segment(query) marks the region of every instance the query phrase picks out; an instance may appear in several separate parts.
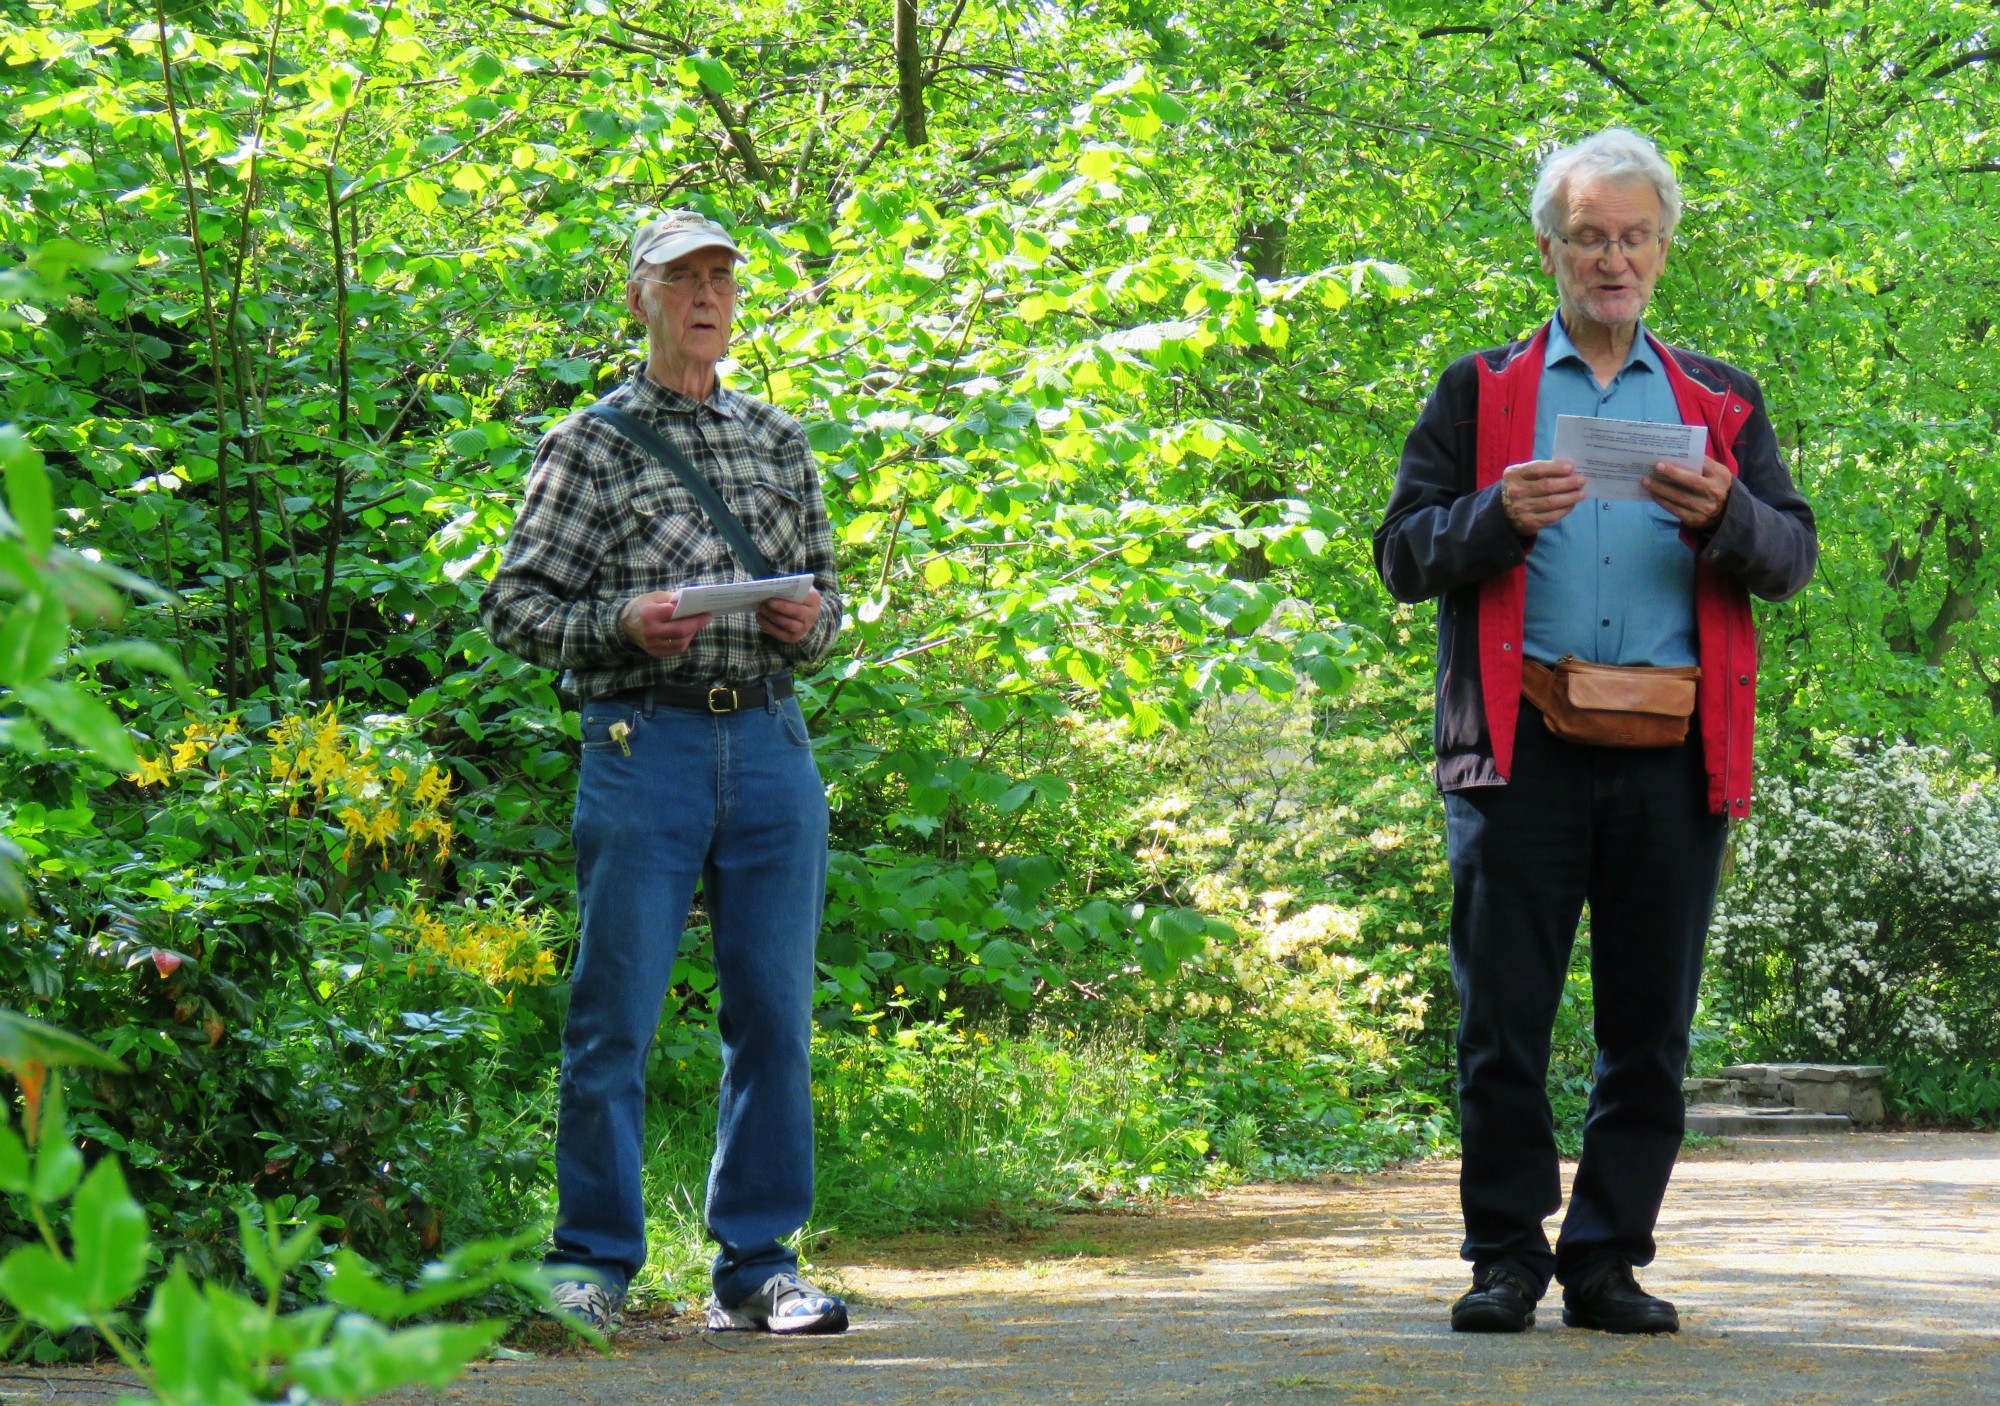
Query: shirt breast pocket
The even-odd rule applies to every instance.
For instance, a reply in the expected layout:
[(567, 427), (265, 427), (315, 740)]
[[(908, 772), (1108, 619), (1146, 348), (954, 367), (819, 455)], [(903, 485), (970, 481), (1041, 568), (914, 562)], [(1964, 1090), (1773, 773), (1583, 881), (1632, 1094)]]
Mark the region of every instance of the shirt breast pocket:
[(1671, 511), (1649, 498), (1641, 503), (1645, 519), (1651, 526), (1657, 530), (1671, 534), (1678, 534), (1683, 526), (1680, 521)]
[(751, 480), (730, 494), (729, 506), (737, 515), (774, 571), (784, 571), (796, 565), (802, 556), (802, 503), (797, 493), (775, 480), (760, 478)]
[(612, 591), (633, 593), (672, 588), (692, 581), (710, 566), (714, 545), (703, 515), (657, 497), (637, 500), (622, 525), (623, 533), (608, 546), (599, 581)]

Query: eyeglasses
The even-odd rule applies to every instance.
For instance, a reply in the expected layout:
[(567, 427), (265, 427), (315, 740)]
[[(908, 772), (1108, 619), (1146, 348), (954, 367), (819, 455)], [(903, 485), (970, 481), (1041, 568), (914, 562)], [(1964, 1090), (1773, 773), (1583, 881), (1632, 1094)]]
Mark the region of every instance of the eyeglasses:
[(1606, 258), (1614, 246), (1622, 250), (1628, 259), (1637, 259), (1654, 246), (1663, 242), (1666, 236), (1656, 232), (1630, 232), (1615, 240), (1599, 232), (1590, 231), (1574, 237), (1558, 233), (1553, 236), (1556, 240), (1574, 249), (1586, 258)]
[(727, 297), (741, 293), (744, 286), (729, 272), (723, 271), (707, 276), (688, 270), (676, 270), (662, 277), (640, 277), (638, 281), (656, 283), (677, 294), (691, 294), (701, 287), (706, 287), (718, 297)]

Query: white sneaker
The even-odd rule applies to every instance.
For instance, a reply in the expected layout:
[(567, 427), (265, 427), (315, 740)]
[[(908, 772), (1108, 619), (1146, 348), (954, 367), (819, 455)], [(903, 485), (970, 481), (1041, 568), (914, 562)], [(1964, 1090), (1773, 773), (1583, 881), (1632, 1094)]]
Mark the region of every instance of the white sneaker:
[(563, 1280), (552, 1285), (551, 1296), (556, 1307), (569, 1316), (608, 1337), (616, 1333), (623, 1325), (622, 1307), (624, 1294), (614, 1294), (602, 1284), (593, 1280)]
[(796, 1273), (787, 1271), (772, 1275), (757, 1291), (733, 1308), (726, 1308), (712, 1298), (704, 1326), (711, 1331), (766, 1331), (778, 1334), (835, 1334), (845, 1331), (849, 1324), (847, 1305), (801, 1280)]

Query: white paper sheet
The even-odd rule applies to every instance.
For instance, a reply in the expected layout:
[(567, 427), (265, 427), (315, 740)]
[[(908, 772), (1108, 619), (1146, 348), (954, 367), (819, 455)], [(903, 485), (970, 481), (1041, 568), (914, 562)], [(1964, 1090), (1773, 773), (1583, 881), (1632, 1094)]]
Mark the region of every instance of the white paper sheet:
[(1662, 461), (1699, 471), (1702, 465), (1706, 441), (1706, 426), (1559, 415), (1550, 459), (1572, 461), (1586, 480), (1585, 496), (1609, 499), (1650, 501), (1639, 481), (1652, 472), (1655, 464)]
[(778, 598), (802, 602), (812, 588), (813, 578), (809, 572), (778, 577), (720, 584), (687, 586), (680, 589), (673, 618), (682, 618), (699, 614), (723, 614), (753, 611), (766, 600)]

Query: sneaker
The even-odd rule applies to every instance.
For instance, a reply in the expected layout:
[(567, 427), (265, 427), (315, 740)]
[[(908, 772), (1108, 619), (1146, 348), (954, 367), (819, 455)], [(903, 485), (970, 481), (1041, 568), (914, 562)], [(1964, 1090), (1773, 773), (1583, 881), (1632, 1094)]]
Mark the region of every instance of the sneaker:
[(847, 1330), (849, 1320), (846, 1305), (800, 1279), (794, 1272), (782, 1272), (769, 1277), (758, 1290), (731, 1309), (712, 1299), (704, 1326), (710, 1331), (766, 1331), (779, 1334), (835, 1334)]
[(614, 1294), (601, 1283), (594, 1280), (561, 1280), (552, 1285), (551, 1297), (555, 1307), (567, 1316), (608, 1337), (623, 1327), (622, 1305), (625, 1297), (622, 1293)]
[(1513, 1270), (1497, 1264), (1475, 1268), (1473, 1286), (1452, 1305), (1450, 1326), (1456, 1332), (1517, 1333), (1533, 1327), (1535, 1320), (1535, 1304), (1538, 1297), (1529, 1281)]
[(1563, 1320), (1566, 1325), (1615, 1333), (1644, 1334), (1677, 1333), (1680, 1324), (1674, 1304), (1645, 1292), (1637, 1282), (1631, 1267), (1623, 1261), (1609, 1258), (1587, 1268), (1573, 1284), (1565, 1284)]

